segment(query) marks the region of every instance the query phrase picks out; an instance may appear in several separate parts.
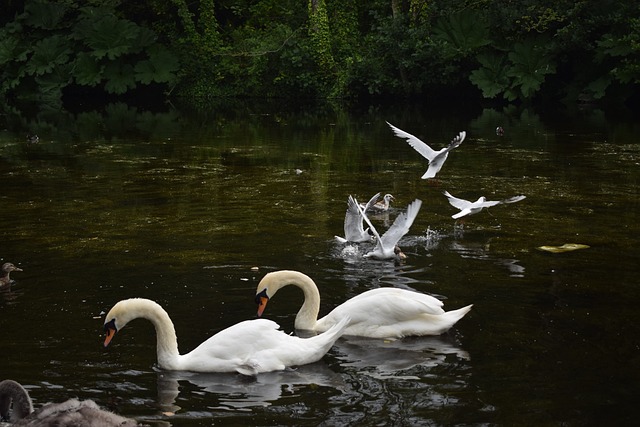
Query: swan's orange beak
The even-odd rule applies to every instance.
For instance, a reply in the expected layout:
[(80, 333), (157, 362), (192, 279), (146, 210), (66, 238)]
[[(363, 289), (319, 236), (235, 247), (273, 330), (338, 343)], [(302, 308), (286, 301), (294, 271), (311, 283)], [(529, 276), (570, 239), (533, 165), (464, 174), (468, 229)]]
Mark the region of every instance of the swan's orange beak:
[(261, 317), (265, 309), (268, 302), (269, 298), (267, 295), (266, 289), (257, 294), (255, 300), (258, 306), (257, 315), (259, 317)]
[(117, 332), (113, 329), (107, 329), (106, 333), (106, 337), (104, 343), (104, 347), (107, 347), (110, 342), (115, 335), (115, 332)]
[(269, 299), (266, 297), (261, 297), (260, 299), (259, 297), (257, 316), (260, 317), (261, 317), (265, 309)]
[(107, 347), (117, 331), (116, 327), (115, 326), (115, 319), (105, 324), (104, 328), (106, 335), (104, 343), (104, 347)]

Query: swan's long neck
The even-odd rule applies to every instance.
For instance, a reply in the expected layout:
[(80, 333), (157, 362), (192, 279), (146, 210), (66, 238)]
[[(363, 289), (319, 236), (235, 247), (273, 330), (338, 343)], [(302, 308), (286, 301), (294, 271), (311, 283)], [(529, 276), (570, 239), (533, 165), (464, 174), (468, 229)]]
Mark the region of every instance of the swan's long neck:
[(278, 272), (270, 273), (274, 281), (270, 281), (270, 287), (273, 294), (279, 289), (288, 285), (294, 285), (302, 289), (304, 296), (304, 302), (296, 316), (295, 323), (295, 328), (303, 330), (315, 330), (317, 320), (320, 306), (320, 295), (317, 286), (311, 278), (301, 272), (283, 270)]
[(13, 421), (24, 418), (32, 412), (33, 412), (33, 408), (31, 400), (26, 390), (17, 382), (10, 380), (5, 380), (0, 383), (0, 416), (3, 421), (8, 419), (9, 408), (13, 400), (13, 413), (12, 417)]
[(177, 341), (177, 338), (174, 326), (167, 312), (158, 304), (150, 300), (140, 299), (131, 299), (122, 302), (128, 302), (126, 309), (123, 309), (123, 319), (125, 322), (121, 327), (129, 321), (138, 318), (143, 318), (149, 320), (155, 327), (157, 339), (157, 357), (158, 365), (164, 369), (176, 369), (180, 358)]

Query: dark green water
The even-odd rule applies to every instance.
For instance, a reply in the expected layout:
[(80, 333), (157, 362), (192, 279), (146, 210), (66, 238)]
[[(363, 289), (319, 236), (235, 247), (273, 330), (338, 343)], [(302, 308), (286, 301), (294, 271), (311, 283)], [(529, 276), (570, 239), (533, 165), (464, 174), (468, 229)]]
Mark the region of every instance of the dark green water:
[[(73, 397), (89, 398), (114, 411), (152, 424), (183, 425), (575, 425), (627, 424), (636, 419), (640, 388), (639, 233), (640, 124), (593, 110), (562, 117), (525, 110), (464, 112), (424, 110), (416, 107), (373, 107), (355, 112), (253, 106), (225, 111), (152, 113), (113, 104), (99, 112), (71, 114), (50, 111), (30, 120), (8, 116), (0, 138), (1, 262), (11, 261), (25, 270), (11, 274), (17, 283), (0, 294), (0, 379), (13, 378), (28, 388), (36, 406)], [(409, 288), (444, 298), (446, 310), (473, 303), (474, 309), (444, 336), (386, 341), (343, 338), (320, 363), (251, 378), (227, 374), (166, 373), (155, 368), (155, 339), (152, 324), (138, 319), (119, 332), (108, 350), (102, 348), (104, 314), (120, 299), (146, 296), (162, 304), (175, 322), (181, 352), (187, 352), (224, 327), (255, 316), (254, 291), (266, 271), (297, 268), (314, 278), (323, 296), (321, 314), (364, 290), (386, 285)], [(347, 195), (365, 200), (378, 191), (396, 196), (390, 221), (416, 197), (424, 201), (416, 222), (400, 244), (410, 257), (403, 265), (346, 255), (332, 237), (341, 234)], [(440, 148), (462, 129), (469, 133), (466, 142), (452, 152), (435, 182), (419, 180), (427, 165), (415, 151), (389, 131), (386, 120)], [(522, 193), (528, 198), (517, 204), (496, 207), (471, 217), (457, 229), (442, 189), (465, 199), (499, 199)], [(266, 314), (289, 332), (303, 296), (297, 289), (286, 288), (270, 303)], [(537, 246), (585, 243), (591, 248), (559, 254), (540, 252)], [(27, 128), (41, 136), (38, 145), (25, 144)], [(375, 217), (375, 224), (384, 231), (386, 217)], [(498, 124), (506, 130), (502, 138), (494, 133)]]

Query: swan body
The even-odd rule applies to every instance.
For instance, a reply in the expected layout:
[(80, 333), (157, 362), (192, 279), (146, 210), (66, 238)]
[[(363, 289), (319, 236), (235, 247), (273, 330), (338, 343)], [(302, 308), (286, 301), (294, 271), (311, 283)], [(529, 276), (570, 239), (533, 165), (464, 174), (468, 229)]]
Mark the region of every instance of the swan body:
[(0, 275), (0, 287), (6, 286), (12, 283), (12, 281), (10, 277), (10, 273), (14, 271), (20, 272), (24, 271), (13, 264), (9, 262), (2, 264)]
[(238, 372), (245, 375), (253, 375), (263, 372), (282, 370), (287, 367), (308, 364), (320, 360), (342, 334), (347, 324), (348, 320), (336, 324), (324, 334), (305, 339), (288, 335), (279, 329), (279, 325), (273, 321), (261, 319), (240, 322), (214, 335), (187, 354), (179, 354), (175, 329), (170, 317), (162, 307), (152, 300), (136, 298), (120, 301), (110, 310), (105, 319), (105, 330), (107, 335), (104, 344), (106, 348), (117, 331), (121, 329), (130, 321), (137, 318), (144, 318), (152, 322), (156, 330), (157, 340), (157, 358), (159, 367), (167, 370), (205, 372)]
[(377, 338), (401, 338), (407, 336), (438, 335), (448, 330), (470, 310), (472, 305), (446, 312), (442, 308), (443, 302), (429, 295), (407, 290), (394, 288), (379, 288), (363, 292), (338, 306), (323, 318), (318, 319), (320, 296), (317, 286), (310, 277), (300, 272), (288, 270), (284, 270), (269, 273), (263, 277), (256, 289), (256, 301), (259, 305), (258, 316), (262, 315), (269, 299), (273, 297), (280, 288), (291, 284), (302, 289), (304, 296), (304, 302), (296, 316), (295, 323), (296, 329), (318, 332), (326, 331), (345, 318), (351, 319), (343, 335)]
[(399, 214), (390, 228), (381, 236), (379, 234), (367, 216), (365, 212), (361, 210), (362, 215), (376, 239), (376, 246), (373, 251), (368, 252), (364, 256), (368, 258), (384, 259), (397, 258), (395, 257), (406, 258), (397, 245), (400, 239), (408, 232), (416, 217), (421, 207), (422, 201), (417, 199), (408, 205), (406, 212)]
[(466, 136), (466, 132), (462, 131), (452, 140), (448, 146), (436, 151), (418, 138), (413, 135), (394, 126), (387, 122), (390, 127), (396, 136), (407, 140), (410, 146), (412, 147), (420, 154), (428, 160), (429, 164), (427, 171), (423, 174), (422, 179), (434, 178), (442, 167), (448, 156), (450, 151), (462, 144)]
[[(369, 229), (363, 229), (363, 216), (358, 206), (358, 202), (354, 197), (350, 195), (347, 202), (348, 206), (345, 216), (344, 225), (344, 229), (345, 237), (334, 236), (339, 243), (356, 242), (360, 242), (371, 241), (372, 237), (368, 232)], [(381, 193), (376, 193), (362, 209), (365, 213), (371, 206), (375, 204)]]
[(473, 202), (455, 197), (446, 191), (442, 192), (448, 199), (450, 204), (461, 211), (451, 216), (456, 219), (469, 215), (477, 214), (485, 208), (486, 208), (500, 204), (514, 203), (522, 200), (526, 198), (523, 194), (499, 201), (487, 201), (486, 197), (482, 196)]
[[(394, 196), (390, 194), (385, 194), (382, 201), (377, 201), (372, 205), (368, 205), (360, 204), (360, 206), (366, 213), (368, 209), (369, 210), (376, 213), (385, 212), (389, 210), (390, 206), (390, 202), (395, 200)], [(380, 193), (376, 194), (379, 198)]]
[(61, 403), (49, 403), (34, 412), (30, 397), (25, 389), (17, 382), (10, 380), (5, 380), (0, 383), (0, 414), (3, 421), (9, 421), (9, 406), (13, 400), (12, 425), (19, 426), (41, 427), (62, 426), (74, 426), (93, 427), (116, 426), (128, 427), (139, 425), (135, 420), (123, 417), (102, 409), (92, 400), (79, 401), (78, 399), (70, 399)]

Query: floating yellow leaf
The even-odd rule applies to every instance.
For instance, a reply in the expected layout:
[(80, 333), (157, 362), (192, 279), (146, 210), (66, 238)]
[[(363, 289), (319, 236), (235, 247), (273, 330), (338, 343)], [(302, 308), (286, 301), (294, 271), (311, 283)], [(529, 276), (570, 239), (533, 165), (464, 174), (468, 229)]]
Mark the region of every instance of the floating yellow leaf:
[(559, 253), (577, 250), (580, 249), (585, 249), (590, 247), (589, 245), (572, 243), (566, 243), (560, 246), (541, 246), (536, 249), (548, 252), (555, 253)]

